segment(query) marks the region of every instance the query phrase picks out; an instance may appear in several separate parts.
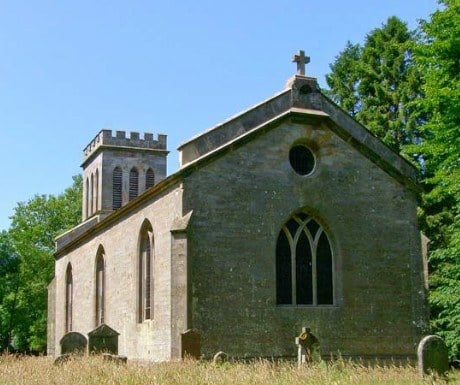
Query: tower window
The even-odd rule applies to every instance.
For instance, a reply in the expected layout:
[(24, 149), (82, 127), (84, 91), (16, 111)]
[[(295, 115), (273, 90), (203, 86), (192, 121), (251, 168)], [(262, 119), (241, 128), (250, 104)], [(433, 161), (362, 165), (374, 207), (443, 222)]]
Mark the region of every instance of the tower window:
[(112, 175), (113, 183), (113, 208), (114, 210), (120, 208), (122, 204), (122, 171), (120, 167), (116, 167), (113, 172), (113, 177)]
[(328, 237), (321, 226), (306, 213), (302, 212), (294, 215), (282, 228), (278, 237), (276, 251), (276, 270), (277, 304), (284, 305), (330, 305), (334, 304), (333, 285), (333, 256)]
[(154, 186), (155, 182), (155, 178), (153, 170), (150, 168), (149, 168), (146, 173), (146, 189), (148, 189), (153, 186)]
[(136, 168), (132, 168), (130, 172), (129, 183), (129, 199), (130, 201), (138, 196), (139, 186), (139, 182), (138, 184), (139, 178), (139, 174)]

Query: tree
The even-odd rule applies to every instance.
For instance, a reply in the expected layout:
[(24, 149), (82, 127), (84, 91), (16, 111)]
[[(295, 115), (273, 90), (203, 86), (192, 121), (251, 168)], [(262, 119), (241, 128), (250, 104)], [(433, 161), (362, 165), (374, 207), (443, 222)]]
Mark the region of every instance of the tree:
[(432, 252), (430, 258), (432, 272), (430, 301), (432, 314), (432, 324), (434, 331), (444, 337), (449, 347), (451, 359), (460, 358), (460, 0), (443, 0), (439, 2), (445, 7), (432, 14), (430, 20), (421, 23), (422, 40), (417, 52), (417, 62), (424, 76), (424, 90), (426, 97), (419, 102), (419, 107), (431, 117), (422, 128), (425, 139), (419, 148), (423, 158), (424, 183), (427, 191), (423, 197), (423, 224), (428, 235), (432, 240)]
[(358, 91), (358, 87), (360, 79), (360, 61), (362, 53), (362, 47), (358, 44), (353, 44), (348, 40), (346, 47), (336, 58), (335, 63), (330, 65), (331, 73), (325, 76), (327, 83), (331, 89), (330, 91), (326, 90), (326, 94), (335, 102), (348, 112), (351, 116), (356, 116), (361, 107), (360, 98)]
[(417, 69), (414, 64), (412, 51), (415, 43), (414, 33), (409, 31), (406, 24), (396, 17), (390, 17), (382, 27), (373, 30), (366, 37), (364, 46), (354, 45), (348, 42), (346, 48), (336, 58), (335, 62), (330, 66), (332, 73), (327, 75), (326, 79), (330, 89), (327, 93), (337, 103), (388, 145), (398, 152), (407, 144), (417, 142), (419, 138), (418, 126), (420, 122), (420, 116), (416, 114), (414, 103), (421, 95), (420, 82)]
[(47, 286), (54, 275), (54, 238), (79, 223), (81, 216), (81, 198), (82, 180), (79, 176), (74, 178), (73, 185), (62, 194), (58, 196), (37, 195), (26, 203), (19, 203), (15, 208), (9, 233), (11, 243), (18, 257), (19, 263), (19, 282), (17, 294), (17, 310), (18, 318), (13, 333), (14, 337), (13, 342), (14, 346), (21, 350), (29, 349), (43, 351), (46, 345), (46, 320), (47, 298)]
[(11, 347), (12, 332), (15, 325), (16, 317), (17, 297), (19, 282), (19, 260), (14, 251), (7, 232), (3, 230), (0, 234), (0, 352)]

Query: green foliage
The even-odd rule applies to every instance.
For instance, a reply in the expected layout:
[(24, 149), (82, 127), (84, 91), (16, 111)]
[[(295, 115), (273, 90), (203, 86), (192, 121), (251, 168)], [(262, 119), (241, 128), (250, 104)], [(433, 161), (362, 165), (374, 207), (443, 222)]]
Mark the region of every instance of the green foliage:
[(422, 218), (425, 231), (432, 240), (431, 248), (434, 250), (430, 258), (432, 272), (430, 301), (433, 320), (432, 324), (435, 332), (445, 337), (450, 349), (451, 358), (460, 358), (460, 0), (446, 0), (439, 2), (445, 6), (433, 14), (430, 20), (421, 24), (423, 39), (417, 51), (417, 62), (424, 76), (424, 91), (427, 97), (419, 102), (419, 107), (431, 117), (422, 128), (425, 139), (419, 149), (424, 159), (423, 169), (425, 176), (426, 193), (423, 198), (423, 213)]
[(418, 114), (414, 104), (421, 96), (420, 79), (418, 71), (413, 61), (413, 47), (415, 43), (414, 33), (409, 31), (406, 24), (396, 17), (392, 17), (380, 28), (375, 29), (368, 34), (362, 47), (348, 42), (346, 48), (337, 56), (335, 61), (330, 67), (332, 72), (325, 77), (330, 89), (327, 93), (331, 98), (355, 118), (396, 151), (400, 151), (404, 145), (419, 142), (419, 133), (418, 129), (422, 116)]
[(360, 96), (358, 92), (358, 87), (360, 79), (360, 61), (362, 53), (362, 47), (357, 44), (353, 44), (348, 40), (346, 47), (336, 58), (335, 63), (330, 65), (331, 73), (326, 76), (326, 80), (331, 90), (326, 90), (326, 94), (336, 103), (339, 105), (351, 115), (355, 117), (360, 108)]
[(14, 252), (13, 247), (8, 236), (7, 232), (3, 231), (0, 234), (0, 351), (10, 348), (11, 334), (16, 317), (16, 311), (17, 297), (19, 278), (19, 260), (17, 256)]
[(8, 235), (8, 239), (13, 249), (18, 263), (17, 276), (18, 282), (15, 297), (15, 320), (12, 331), (12, 343), (17, 350), (34, 350), (43, 351), (46, 346), (46, 320), (47, 298), (47, 286), (54, 275), (54, 238), (78, 223), (81, 216), (81, 198), (82, 180), (79, 176), (74, 178), (73, 185), (62, 194), (58, 196), (37, 195), (26, 203), (18, 203), (12, 217), (12, 223)]

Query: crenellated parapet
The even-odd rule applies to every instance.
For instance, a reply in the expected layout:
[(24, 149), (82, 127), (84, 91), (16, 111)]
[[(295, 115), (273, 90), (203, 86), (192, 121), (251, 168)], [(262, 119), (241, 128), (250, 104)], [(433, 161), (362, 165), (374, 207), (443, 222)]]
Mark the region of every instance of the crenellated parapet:
[(138, 132), (129, 132), (129, 137), (125, 131), (114, 131), (107, 129), (102, 129), (95, 137), (85, 148), (83, 151), (83, 160), (84, 162), (95, 153), (98, 148), (102, 146), (109, 147), (120, 147), (136, 149), (157, 150), (162, 150), (166, 151), (167, 147), (167, 135), (162, 134), (158, 134), (155, 140), (153, 133), (144, 133), (142, 138)]

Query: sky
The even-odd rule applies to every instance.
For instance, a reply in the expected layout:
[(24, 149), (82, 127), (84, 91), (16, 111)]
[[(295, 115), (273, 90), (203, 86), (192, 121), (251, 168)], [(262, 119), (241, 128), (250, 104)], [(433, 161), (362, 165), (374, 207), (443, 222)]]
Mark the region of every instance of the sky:
[(225, 2), (216, 0), (130, 0), (80, 0), (76, 1), (40, 0), (0, 0), (0, 230), (8, 228), (17, 202), (27, 202), (37, 194), (59, 194), (72, 184), (72, 176), (81, 172), (82, 151), (101, 129), (168, 134), (168, 175), (179, 169), (177, 147), (184, 141), (282, 90), (287, 79), (295, 73), (296, 67), (291, 61), (292, 55), (302, 48), (311, 58), (306, 75), (316, 77), (321, 87), (326, 87), (325, 76), (329, 71), (329, 65), (349, 41), (362, 44), (367, 33), (383, 24), (391, 16), (396, 15), (415, 29), (418, 19), (427, 19), (438, 7), (437, 0), (328, 0), (234, 0)]

